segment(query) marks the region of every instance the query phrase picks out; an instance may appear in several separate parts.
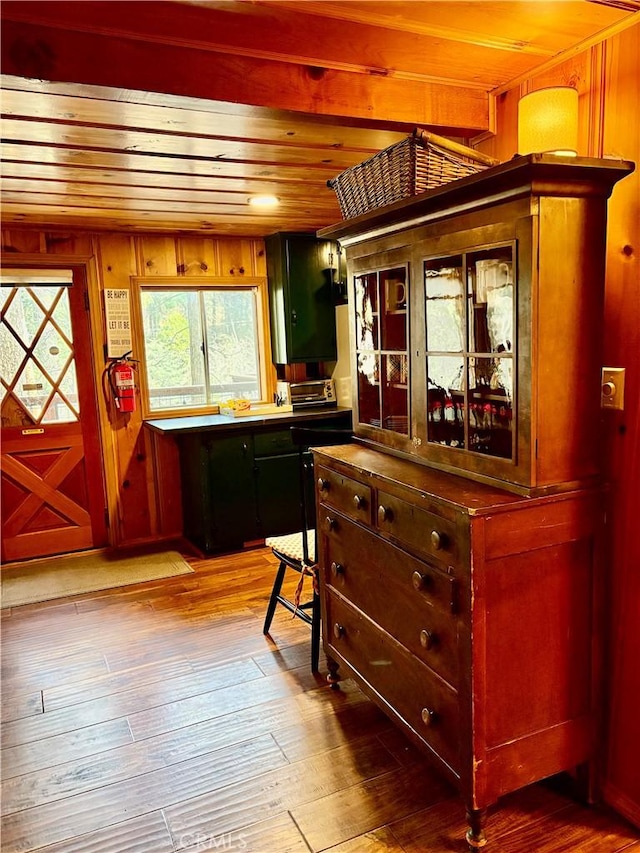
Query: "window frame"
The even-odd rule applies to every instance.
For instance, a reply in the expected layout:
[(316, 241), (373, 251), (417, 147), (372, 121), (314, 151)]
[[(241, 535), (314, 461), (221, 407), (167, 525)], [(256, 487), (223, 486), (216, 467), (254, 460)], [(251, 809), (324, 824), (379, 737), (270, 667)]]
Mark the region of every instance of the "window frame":
[(133, 323), (134, 358), (138, 360), (137, 383), (139, 387), (141, 414), (143, 419), (160, 419), (215, 414), (219, 412), (219, 406), (215, 405), (192, 407), (181, 407), (159, 411), (150, 409), (149, 402), (149, 390), (146, 372), (146, 354), (141, 294), (144, 289), (202, 291), (227, 288), (231, 290), (256, 290), (256, 321), (258, 340), (258, 368), (263, 397), (260, 402), (270, 402), (273, 398), (275, 387), (275, 369), (272, 363), (269, 315), (269, 301), (267, 279), (261, 276), (226, 277), (218, 276), (201, 276), (190, 278), (157, 276), (159, 277), (130, 277), (131, 284)]

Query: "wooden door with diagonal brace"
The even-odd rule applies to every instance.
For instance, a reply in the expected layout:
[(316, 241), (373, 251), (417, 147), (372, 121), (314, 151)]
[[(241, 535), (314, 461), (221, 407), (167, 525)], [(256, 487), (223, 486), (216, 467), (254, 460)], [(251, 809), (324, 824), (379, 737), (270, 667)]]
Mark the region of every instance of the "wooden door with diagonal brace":
[(2, 466), (2, 560), (11, 561), (100, 547), (107, 544), (103, 474), (92, 366), (86, 280), (84, 265), (64, 270), (23, 269), (3, 270), (0, 304), (0, 357), (2, 440), (0, 455)]

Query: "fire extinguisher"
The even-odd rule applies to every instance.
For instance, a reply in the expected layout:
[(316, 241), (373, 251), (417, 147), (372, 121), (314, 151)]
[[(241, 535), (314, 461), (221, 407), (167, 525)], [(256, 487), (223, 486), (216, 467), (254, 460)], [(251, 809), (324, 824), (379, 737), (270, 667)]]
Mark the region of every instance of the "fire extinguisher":
[(134, 374), (135, 366), (134, 360), (130, 359), (131, 351), (112, 362), (104, 369), (117, 411), (124, 413), (134, 412), (136, 407)]

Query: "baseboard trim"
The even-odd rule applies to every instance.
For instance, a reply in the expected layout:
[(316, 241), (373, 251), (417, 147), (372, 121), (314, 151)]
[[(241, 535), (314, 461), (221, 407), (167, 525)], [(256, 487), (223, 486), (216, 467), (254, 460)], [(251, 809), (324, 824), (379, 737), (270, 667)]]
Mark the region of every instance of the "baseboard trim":
[(634, 801), (624, 793), (620, 791), (613, 785), (607, 782), (603, 782), (601, 790), (603, 799), (609, 806), (636, 826), (640, 828), (640, 803)]

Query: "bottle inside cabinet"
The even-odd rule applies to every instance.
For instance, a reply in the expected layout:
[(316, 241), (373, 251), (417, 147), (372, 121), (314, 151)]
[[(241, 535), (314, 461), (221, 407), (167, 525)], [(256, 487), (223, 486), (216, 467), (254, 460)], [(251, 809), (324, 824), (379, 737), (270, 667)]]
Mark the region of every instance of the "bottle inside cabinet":
[(514, 254), (512, 244), (424, 261), (427, 399), (427, 441), (433, 443), (512, 460), (514, 454), (513, 410), (514, 406), (514, 375), (513, 364), (515, 324), (514, 320), (515, 300)]
[(355, 277), (355, 299), (357, 386), (359, 422), (408, 436), (409, 422), (407, 301), (407, 267), (398, 267), (363, 274)]

